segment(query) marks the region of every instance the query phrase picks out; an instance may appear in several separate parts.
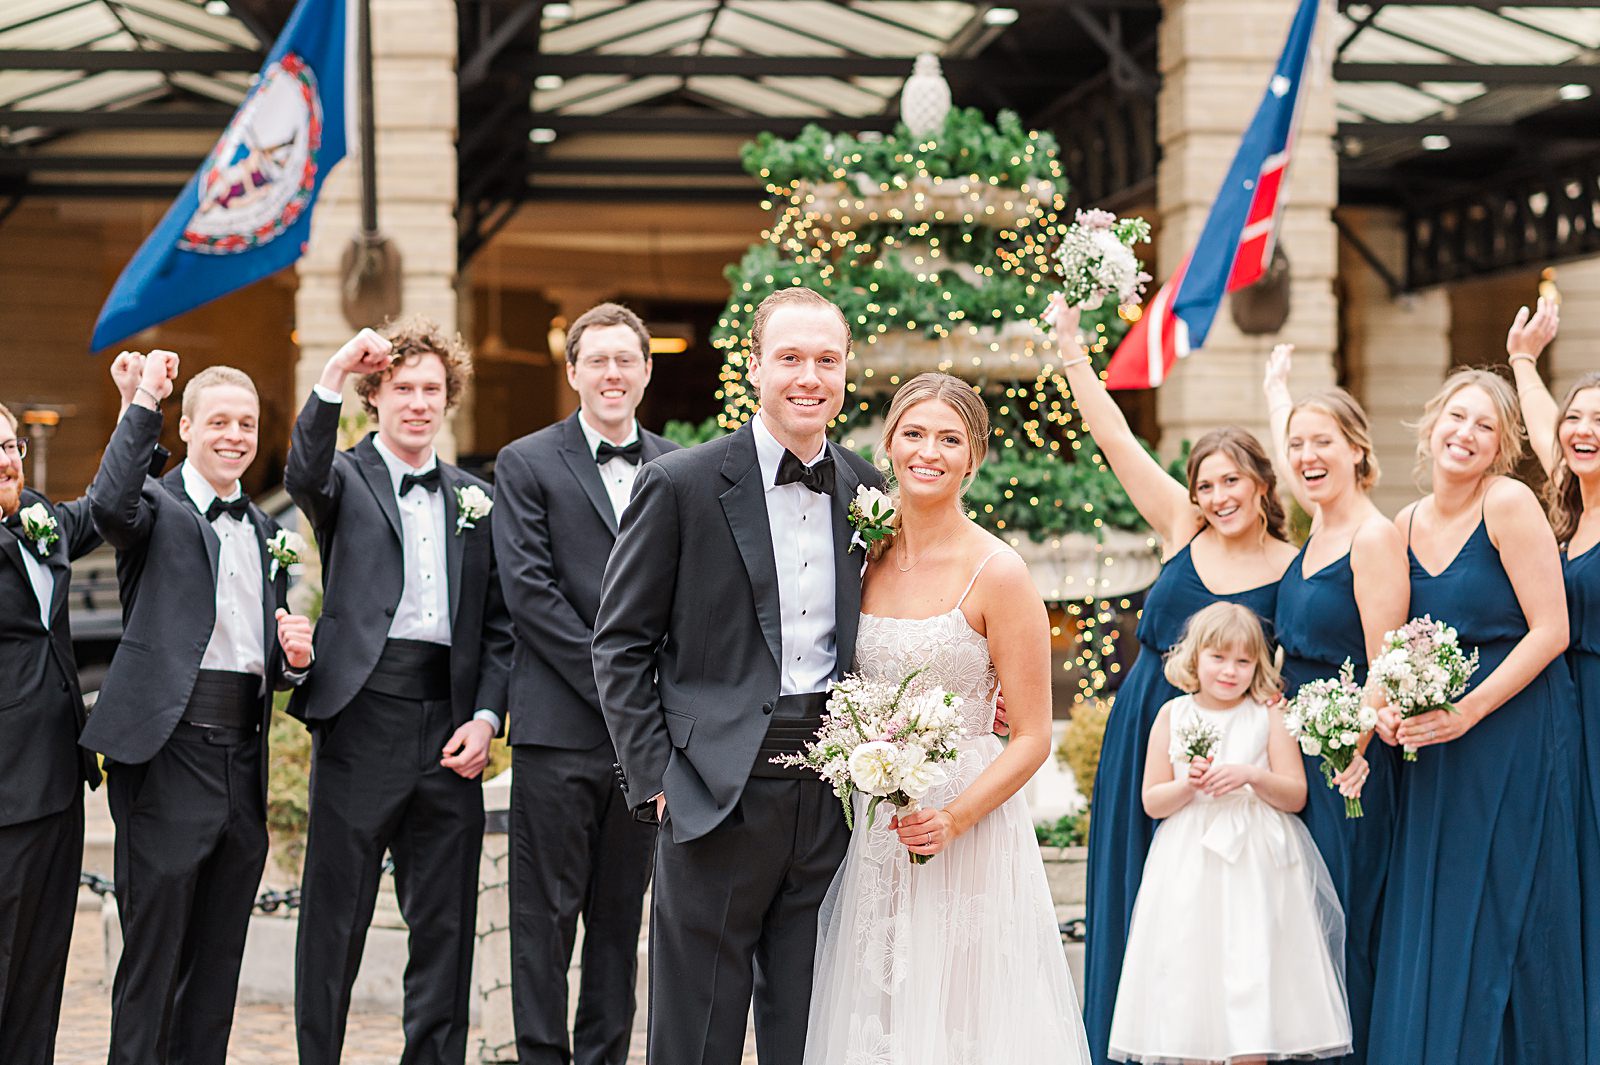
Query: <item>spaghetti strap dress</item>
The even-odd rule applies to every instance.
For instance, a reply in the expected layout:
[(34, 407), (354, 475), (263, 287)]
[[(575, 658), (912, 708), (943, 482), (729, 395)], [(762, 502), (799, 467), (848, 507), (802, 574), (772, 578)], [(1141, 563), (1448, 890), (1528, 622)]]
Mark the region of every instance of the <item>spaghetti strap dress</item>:
[(1587, 1027), (1584, 1060), (1600, 1062), (1600, 560), (1600, 551), (1592, 548), (1576, 556), (1564, 555), (1563, 565), (1570, 624), (1570, 645), (1566, 656), (1576, 690), (1581, 763), (1577, 802), (1577, 853), (1583, 907), (1581, 937), (1585, 1017), (1591, 1019)]
[[(1576, 698), (1565, 661), (1558, 658), (1518, 693), (1455, 741), (1420, 748), (1415, 762), (1404, 763), (1382, 918), (1368, 1046), (1370, 1061), (1414, 1065), (1557, 1065), (1585, 1060), (1578, 875), (1574, 847), (1578, 730)], [(1456, 627), (1463, 647), (1480, 653), (1473, 686), (1491, 675), (1527, 631), (1524, 614), (1487, 528), (1482, 520), (1453, 560), (1435, 575), (1410, 554), (1411, 615), (1427, 615)]]
[[(1344, 972), (1353, 1034), (1351, 1053), (1341, 1060), (1347, 1065), (1364, 1065), (1381, 911), (1397, 802), (1398, 755), (1393, 749), (1374, 737), (1365, 754), (1371, 769), (1361, 795), (1364, 817), (1346, 819), (1342, 794), (1327, 786), (1321, 768), (1322, 756), (1304, 756), (1308, 798), (1301, 816), (1325, 862), (1346, 917)], [(1336, 676), (1346, 658), (1354, 664), (1357, 683), (1366, 682), (1367, 653), (1349, 553), (1308, 575), (1304, 572), (1305, 548), (1288, 568), (1278, 591), (1275, 632), (1284, 653), (1283, 670), (1286, 696), (1292, 697), (1305, 682)]]
[(1215, 602), (1234, 602), (1248, 607), (1261, 618), (1270, 636), (1279, 585), (1277, 581), (1233, 594), (1217, 595), (1204, 584), (1194, 565), (1189, 544), (1170, 558), (1148, 591), (1137, 630), (1138, 656), (1113, 698), (1092, 794), (1088, 853), (1084, 979), (1085, 1024), (1094, 1065), (1107, 1063), (1110, 1029), (1131, 919), (1155, 822), (1144, 814), (1142, 784), (1150, 732), (1163, 704), (1183, 694), (1165, 679), (1163, 654), (1179, 641), (1190, 616)]

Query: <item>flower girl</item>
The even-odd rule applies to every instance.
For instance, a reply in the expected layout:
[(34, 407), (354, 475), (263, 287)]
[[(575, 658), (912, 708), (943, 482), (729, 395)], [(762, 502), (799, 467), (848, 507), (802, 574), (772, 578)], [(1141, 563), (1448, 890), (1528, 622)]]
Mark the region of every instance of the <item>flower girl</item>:
[(1163, 705), (1152, 731), (1142, 794), (1147, 815), (1162, 821), (1153, 839), (1132, 920), (1110, 1034), (1110, 1058), (1121, 1061), (1239, 1063), (1302, 1057), (1330, 1057), (1350, 1052), (1351, 1031), (1343, 986), (1343, 917), (1328, 873), (1305, 827), (1293, 815), (1307, 799), (1303, 762), (1278, 713), (1265, 704), (1278, 690), (1279, 678), (1258, 618), (1239, 604), (1218, 602), (1196, 613), (1166, 660), (1167, 679), (1186, 694)]

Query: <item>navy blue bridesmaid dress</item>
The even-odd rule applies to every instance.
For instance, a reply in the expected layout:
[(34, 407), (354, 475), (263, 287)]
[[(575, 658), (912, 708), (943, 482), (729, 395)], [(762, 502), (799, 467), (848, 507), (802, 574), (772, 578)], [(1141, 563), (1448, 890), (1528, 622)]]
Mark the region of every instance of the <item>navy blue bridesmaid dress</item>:
[(1084, 998), (1085, 1024), (1094, 1065), (1107, 1063), (1108, 1039), (1131, 917), (1155, 823), (1145, 815), (1142, 803), (1142, 783), (1150, 731), (1163, 704), (1182, 694), (1165, 680), (1163, 654), (1180, 640), (1186, 622), (1199, 610), (1218, 601), (1241, 603), (1262, 618), (1270, 635), (1279, 582), (1221, 596), (1207, 589), (1194, 567), (1188, 544), (1166, 564), (1147, 593), (1138, 630), (1139, 655), (1116, 693), (1107, 724), (1093, 790), (1088, 848)]
[(1583, 903), (1581, 940), (1584, 970), (1584, 1011), (1588, 1019), (1586, 1052), (1582, 1060), (1600, 1063), (1600, 561), (1600, 549), (1591, 548), (1578, 556), (1564, 558), (1564, 574), (1568, 603), (1571, 641), (1567, 657), (1578, 698), (1578, 724), (1582, 737), (1577, 809), (1577, 854)]
[[(1327, 866), (1346, 916), (1345, 980), (1352, 1025), (1353, 1054), (1337, 1060), (1353, 1065), (1367, 1062), (1366, 1045), (1384, 887), (1395, 820), (1398, 754), (1375, 737), (1366, 753), (1371, 771), (1360, 796), (1365, 816), (1356, 820), (1346, 819), (1342, 794), (1326, 785), (1319, 757), (1304, 756), (1308, 800), (1301, 815)], [(1304, 682), (1336, 676), (1347, 657), (1355, 665), (1357, 683), (1366, 682), (1367, 654), (1349, 552), (1308, 576), (1304, 572), (1304, 548), (1287, 570), (1279, 588), (1275, 620), (1276, 636), (1284, 652), (1283, 669), (1286, 695), (1292, 697)]]
[[(1554, 1065), (1585, 1060), (1578, 874), (1573, 844), (1579, 737), (1575, 694), (1566, 665), (1560, 658), (1466, 734), (1449, 743), (1423, 747), (1414, 763), (1405, 763), (1384, 902), (1369, 1039), (1370, 1060), (1418, 1065)], [(1453, 561), (1432, 575), (1410, 554), (1411, 616), (1430, 615), (1457, 628), (1463, 647), (1479, 649), (1474, 685), (1490, 675), (1527, 631), (1524, 615), (1485, 525), (1481, 521)]]

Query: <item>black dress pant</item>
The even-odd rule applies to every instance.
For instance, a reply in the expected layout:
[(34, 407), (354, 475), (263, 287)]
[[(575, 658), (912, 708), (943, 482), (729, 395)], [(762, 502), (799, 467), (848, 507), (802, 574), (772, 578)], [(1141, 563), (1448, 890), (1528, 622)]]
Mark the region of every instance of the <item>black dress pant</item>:
[(742, 1058), (746, 1024), (753, 996), (757, 1054), (761, 1065), (798, 1065), (803, 1058), (818, 930), (817, 910), (845, 854), (849, 839), (839, 803), (828, 786), (815, 779), (752, 778), (726, 822), (699, 839), (679, 844), (672, 839), (670, 798), (657, 846), (650, 933), (649, 1061), (654, 1065), (738, 1065)]
[(246, 933), (269, 846), (262, 795), (261, 742), (255, 730), (207, 729), (180, 722), (168, 743), (147, 764), (110, 766), (107, 781), (110, 810), (115, 823), (115, 885), (124, 943), (112, 990), (110, 1065), (225, 1065)]
[(24, 823), (0, 827), (0, 953), (0, 1061), (10, 1065), (53, 1065), (54, 1049), (76, 907), (84, 837), (84, 807), (80, 793), (65, 810)]
[(468, 1031), (479, 863), (484, 825), (481, 785), (439, 765), (443, 746), (455, 729), (448, 701), (403, 699), (363, 689), (336, 718), (314, 726), (309, 821), (296, 956), (296, 1012), (300, 1065), (335, 1065), (340, 1059), (351, 995), (375, 905), (385, 850), (393, 855), (399, 905), (409, 931), (409, 956), (404, 975), (404, 1047), (400, 1065), (463, 1065)]
[[(656, 828), (636, 821), (615, 778), (613, 747), (603, 742), (588, 751), (532, 746), (513, 746), (510, 846), (511, 933), (513, 1010), (519, 1065), (625, 1065), (635, 1009), (635, 984), (643, 899), (650, 875)], [(578, 1006), (569, 1051), (567, 978), (580, 914), (584, 929)]]

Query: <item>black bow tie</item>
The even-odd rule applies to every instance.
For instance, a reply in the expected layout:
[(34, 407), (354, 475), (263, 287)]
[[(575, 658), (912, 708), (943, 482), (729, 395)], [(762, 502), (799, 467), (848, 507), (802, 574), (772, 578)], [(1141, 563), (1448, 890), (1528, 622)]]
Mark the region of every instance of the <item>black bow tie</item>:
[(239, 520), (245, 520), (248, 515), (249, 501), (248, 496), (242, 494), (234, 500), (225, 501), (216, 497), (208, 507), (205, 513), (205, 519), (208, 523), (213, 522), (222, 515), (228, 515)]
[(0, 524), (21, 539), (23, 534), (22, 520), (19, 511), (3, 519)]
[(615, 458), (619, 458), (632, 465), (638, 465), (642, 457), (642, 441), (636, 440), (628, 444), (621, 446), (614, 445), (607, 441), (602, 441), (598, 444), (595, 455), (597, 464), (603, 465)]
[(413, 487), (419, 486), (430, 492), (436, 492), (440, 490), (441, 480), (440, 469), (436, 464), (432, 469), (420, 474), (403, 474), (399, 490), (399, 497), (403, 499)]
[(835, 489), (835, 468), (831, 454), (826, 453), (810, 466), (806, 466), (791, 452), (786, 450), (780, 460), (774, 484), (779, 486), (791, 483), (799, 483), (814, 493), (832, 495)]

